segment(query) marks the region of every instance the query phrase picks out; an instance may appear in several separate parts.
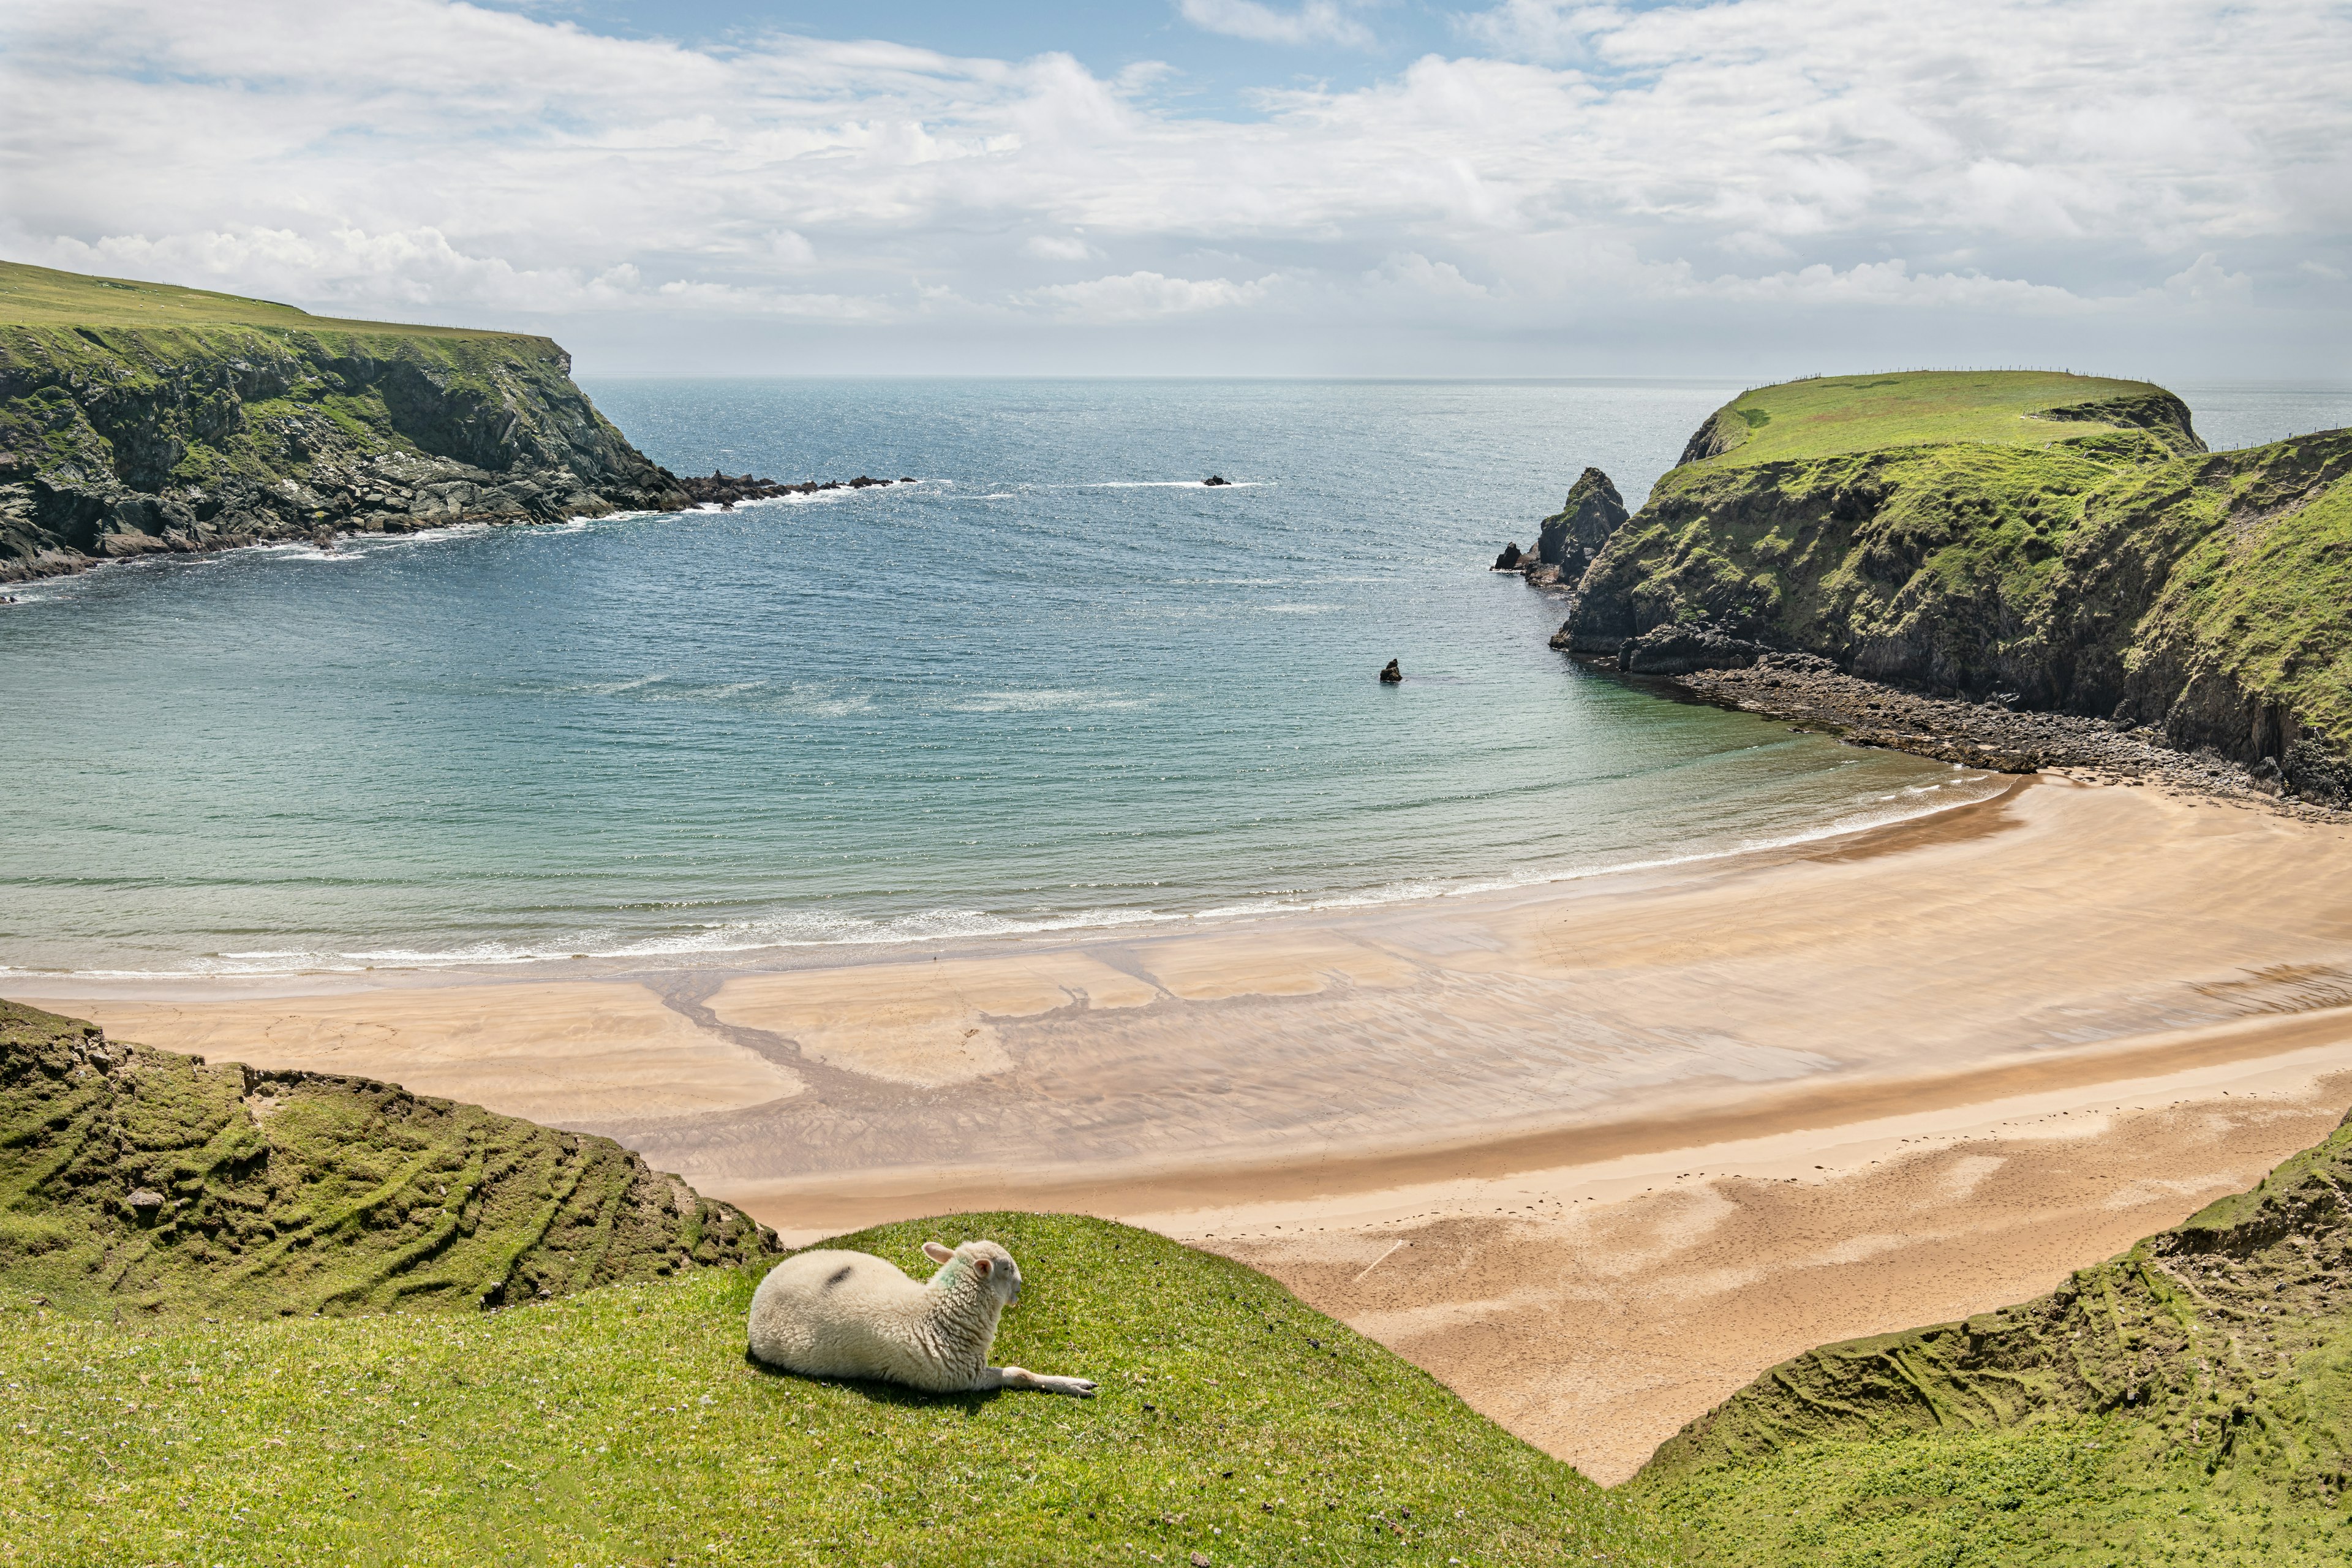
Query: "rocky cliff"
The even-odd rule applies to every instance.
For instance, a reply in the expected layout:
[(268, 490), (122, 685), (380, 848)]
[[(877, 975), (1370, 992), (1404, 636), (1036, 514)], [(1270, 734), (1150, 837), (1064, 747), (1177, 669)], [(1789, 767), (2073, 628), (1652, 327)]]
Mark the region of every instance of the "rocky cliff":
[[(1958, 396), (1940, 413), (1915, 376), (1750, 392), (1708, 419), (1675, 468), (1580, 574), (1556, 646), (1667, 672), (1746, 662), (1772, 648), (1822, 656), (1848, 673), (1901, 686), (2157, 729), (2175, 746), (2275, 767), (2290, 786), (2315, 799), (2342, 801), (2352, 787), (2352, 430), (2331, 432), (2224, 454), (2206, 452), (2179, 401), (2158, 388), (2045, 376), (1990, 410)], [(1887, 387), (1916, 399), (1899, 419), (1871, 416), (1872, 394)], [(2000, 377), (1973, 377), (1971, 396), (2011, 395)]]
[(0, 264), (0, 582), (79, 570), (99, 560), (351, 531), (397, 531), (464, 521), (519, 522), (688, 504), (677, 480), (635, 450), (571, 381), (569, 355), (546, 338), (322, 320), (263, 302)]

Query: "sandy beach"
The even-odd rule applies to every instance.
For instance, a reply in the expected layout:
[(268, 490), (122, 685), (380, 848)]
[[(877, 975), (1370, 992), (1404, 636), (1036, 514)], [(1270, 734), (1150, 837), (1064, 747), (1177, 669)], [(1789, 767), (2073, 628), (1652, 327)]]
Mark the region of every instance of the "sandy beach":
[(2157, 793), (2042, 777), (1984, 804), (1836, 839), (1496, 894), (1247, 921), (869, 956), (802, 948), (735, 969), (375, 975), (161, 984), (17, 977), (11, 996), (97, 1019), (117, 1035), (226, 1059), (367, 1075), (614, 1137), (801, 1239), (908, 1214), (999, 1206), (1080, 1208), (1135, 1221), (1248, 1260), (1427, 1367), (1512, 1429), (1605, 1480), (1622, 1479), (1661, 1438), (1773, 1362), (1820, 1341), (1944, 1319), (2028, 1296), (2251, 1180), (2335, 1124), (2352, 1094), (2352, 829)]

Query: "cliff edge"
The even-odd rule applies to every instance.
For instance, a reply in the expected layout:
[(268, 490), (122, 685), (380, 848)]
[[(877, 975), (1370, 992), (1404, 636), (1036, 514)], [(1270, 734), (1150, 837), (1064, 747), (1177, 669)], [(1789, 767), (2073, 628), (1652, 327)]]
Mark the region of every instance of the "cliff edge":
[(680, 482), (636, 451), (570, 380), (570, 356), (547, 338), (314, 317), (292, 307), (191, 289), (0, 263), (0, 582), (79, 571), (100, 560), (354, 531), (399, 531), (460, 521), (527, 522), (689, 504)]
[(2341, 805), (2352, 793), (2352, 430), (2327, 432), (2231, 452), (2208, 452), (2180, 400), (2153, 384), (2046, 373), (1923, 374), (1802, 381), (1744, 393), (1706, 421), (1675, 468), (1581, 572), (1555, 646), (1666, 671), (1748, 663), (1770, 650), (1826, 658), (1845, 673), (1924, 692), (2084, 716), (2264, 770), (2309, 800)]

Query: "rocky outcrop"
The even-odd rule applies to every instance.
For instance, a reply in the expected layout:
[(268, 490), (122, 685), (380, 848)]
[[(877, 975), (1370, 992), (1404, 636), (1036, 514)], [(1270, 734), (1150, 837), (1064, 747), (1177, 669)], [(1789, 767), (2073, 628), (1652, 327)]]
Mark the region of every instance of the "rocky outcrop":
[(1608, 542), (1629, 516), (1621, 497), (1608, 475), (1596, 468), (1587, 467), (1570, 490), (1561, 510), (1542, 521), (1535, 554), (1545, 564), (1561, 568), (1564, 575), (1572, 579)]
[(1627, 520), (1626, 510), (1614, 485), (1601, 469), (1587, 467), (1571, 488), (1560, 510), (1540, 521), (1536, 548), (1524, 552), (1513, 542), (1497, 558), (1493, 569), (1522, 572), (1537, 587), (1571, 586)]
[(2042, 447), (1955, 442), (1750, 464), (1696, 463), (1671, 471), (1580, 574), (1555, 647), (1625, 661), (1673, 661), (1698, 626), (1732, 642), (1817, 654), (1854, 676), (1926, 692), (2104, 719), (2250, 766), (2268, 763), (2289, 790), (2315, 801), (2346, 800), (2352, 784), (2352, 669), (2340, 658), (2352, 629), (2352, 431), (2331, 432), (2235, 452), (2205, 453), (2177, 399), (2163, 394), (2049, 411), (2036, 417), (2112, 426)]
[(0, 582), (77, 571), (101, 560), (354, 531), (401, 531), (462, 521), (526, 522), (687, 504), (680, 483), (632, 447), (570, 380), (570, 357), (547, 339), (482, 333), (224, 327), (0, 327)]
[(730, 476), (716, 470), (709, 477), (687, 477), (676, 480), (689, 502), (698, 505), (713, 505), (731, 510), (736, 502), (845, 489), (860, 489), (919, 482), (909, 476), (896, 480), (860, 476), (849, 481), (806, 481), (788, 483), (756, 478), (751, 475)]
[(2191, 411), (2178, 396), (2161, 390), (2120, 396), (2095, 399), (2042, 411), (2032, 417), (2060, 423), (2092, 423), (2148, 432), (2176, 455), (2203, 454), (2210, 449), (2194, 430)]
[(1619, 649), (1619, 667), (1629, 673), (1654, 675), (1682, 675), (1702, 670), (1751, 668), (1767, 650), (1759, 644), (1735, 637), (1723, 626), (1704, 623), (1663, 625), (1624, 642)]

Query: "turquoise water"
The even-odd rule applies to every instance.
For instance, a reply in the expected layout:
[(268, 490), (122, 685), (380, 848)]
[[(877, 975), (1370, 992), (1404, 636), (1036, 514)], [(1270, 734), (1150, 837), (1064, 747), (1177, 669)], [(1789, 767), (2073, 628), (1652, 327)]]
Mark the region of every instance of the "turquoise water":
[[(0, 706), (13, 766), (0, 883), (0, 965), (123, 973), (270, 972), (615, 954), (680, 963), (811, 943), (898, 942), (1155, 922), (1438, 893), (1708, 853), (1921, 810), (1969, 789), (1968, 774), (1662, 698), (1578, 670), (1543, 646), (1560, 605), (1483, 568), (1507, 537), (1527, 542), (1585, 463), (1604, 467), (1636, 504), (1726, 384), (787, 381), (591, 383), (601, 406), (651, 455), (677, 468), (803, 477), (918, 476), (921, 484), (701, 512), (141, 563), (30, 587), (0, 618)], [(1411, 679), (1391, 689), (1373, 678), (1394, 657)]]

